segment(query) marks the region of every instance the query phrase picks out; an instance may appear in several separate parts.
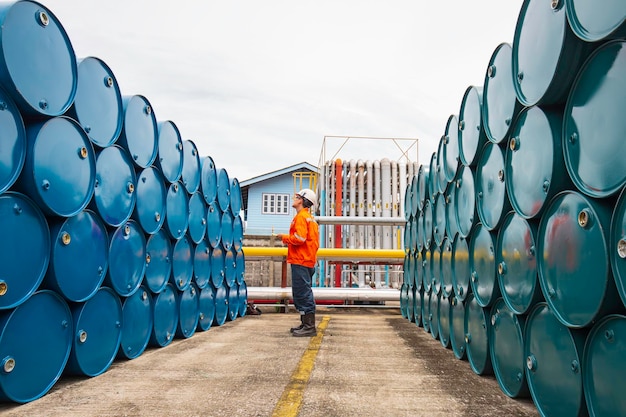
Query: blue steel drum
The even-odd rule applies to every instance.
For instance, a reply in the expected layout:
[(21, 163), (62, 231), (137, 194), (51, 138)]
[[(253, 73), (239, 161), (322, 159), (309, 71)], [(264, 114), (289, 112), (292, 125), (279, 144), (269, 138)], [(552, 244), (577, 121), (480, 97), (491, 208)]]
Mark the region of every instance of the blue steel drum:
[(439, 340), (441, 344), (444, 348), (450, 348), (450, 312), (451, 306), (450, 302), (449, 297), (442, 293), (439, 299), (437, 309), (437, 313), (438, 317), (437, 320), (438, 326)]
[(464, 239), (468, 237), (478, 217), (476, 213), (475, 183), (474, 174), (470, 168), (462, 166), (459, 169), (458, 177), (455, 184), (456, 188), (454, 195), (454, 206), (456, 210), (456, 220), (458, 228), (458, 232)]
[(486, 72), (484, 80), (482, 113), (484, 130), (488, 140), (494, 143), (500, 143), (506, 139), (513, 121), (521, 108), (521, 106), (517, 99), (512, 73), (512, 48), (510, 44), (505, 42), (497, 46), (490, 59)]
[(60, 116), (68, 110), (75, 98), (77, 86), (77, 64), (74, 50), (67, 34), (61, 23), (51, 11), (41, 4), (33, 1), (17, 1), (0, 5), (0, 37), (2, 41), (0, 47), (0, 82), (13, 97), (21, 112), (28, 116)]
[(221, 326), (225, 323), (227, 318), (229, 309), (228, 304), (229, 303), (228, 296), (227, 287), (223, 285), (213, 290), (215, 291), (215, 311), (214, 324)]
[(582, 374), (583, 378), (584, 392), (589, 412), (591, 416), (621, 416), (626, 415), (626, 400), (624, 396), (623, 381), (626, 364), (626, 358), (624, 354), (626, 350), (626, 315), (608, 315), (594, 325), (589, 334), (585, 344)]
[(233, 286), (226, 286), (227, 291), (228, 303), (228, 307), (227, 320), (233, 321), (237, 318), (239, 309), (239, 301), (237, 288), (237, 284), (235, 282)]
[[(446, 189), (448, 182), (446, 174), (446, 170), (445, 166), (447, 161), (446, 162), (445, 148), (444, 150), (445, 142), (445, 136), (442, 136), (439, 141), (437, 155), (436, 188), (437, 194), (441, 193)], [(436, 195), (432, 195), (430, 199), (434, 202), (436, 198)]]
[[(233, 242), (232, 246), (237, 250), (240, 250), (243, 246), (244, 233), (243, 228), (243, 221), (241, 215), (236, 215), (233, 219), (232, 227), (233, 239), (232, 237)], [(413, 236), (412, 242), (415, 242), (417, 236)], [(412, 231), (415, 232), (415, 227)]]
[(415, 223), (414, 227), (416, 230), (416, 250), (421, 252), (424, 247), (425, 238), (424, 217), (424, 210), (419, 210), (417, 218), (414, 218)]
[(506, 305), (500, 297), (491, 308), (491, 326), (489, 330), (489, 348), (493, 368), (496, 378), (503, 393), (512, 398), (527, 397), (529, 393), (525, 375), (526, 359), (524, 352), (524, 334), (525, 316), (515, 315)]
[(517, 97), (524, 106), (542, 105), (546, 106), (564, 103), (571, 85), (583, 61), (593, 46), (576, 37), (568, 24), (564, 1), (525, 0), (522, 5), (515, 29), (512, 58), (512, 71)]
[(37, 290), (45, 275), (49, 264), (50, 254), (50, 233), (47, 221), (40, 209), (25, 195), (13, 192), (6, 192), (0, 195), (0, 235), (4, 237), (0, 242), (0, 309), (9, 309), (17, 306), (24, 302)]
[(2, 149), (0, 153), (0, 194), (9, 189), (15, 182), (18, 178), (22, 170), (26, 155), (26, 134), (23, 119), (17, 107), (14, 102), (6, 92), (0, 86), (0, 143), (2, 143)]
[(196, 146), (194, 142), (190, 140), (183, 140), (183, 160), (181, 180), (186, 189), (189, 194), (192, 194), (198, 190), (200, 186), (202, 169), (199, 154)]
[(240, 249), (236, 249), (235, 260), (235, 265), (236, 263), (235, 269), (236, 283), (240, 284), (244, 283), (245, 277), (245, 256), (241, 247)]
[(216, 288), (223, 286), (225, 277), (225, 253), (224, 249), (220, 244), (216, 247), (212, 249), (211, 256), (211, 281), (212, 285)]
[(445, 200), (445, 208), (446, 206), (445, 215), (445, 231), (446, 235), (452, 239), (458, 232), (458, 224), (456, 214), (456, 209), (454, 205), (456, 189), (456, 181), (452, 181), (448, 186), (444, 194)]
[(195, 251), (192, 243), (186, 234), (180, 239), (173, 244), (173, 256), (171, 282), (176, 286), (178, 290), (183, 291), (187, 289), (191, 283), (193, 275), (193, 256)]
[(216, 202), (208, 203), (207, 214), (207, 230), (206, 235), (209, 242), (212, 247), (215, 248), (220, 244), (222, 237), (222, 213), (219, 209)]
[(169, 185), (166, 196), (165, 215), (165, 220), (163, 224), (165, 229), (173, 239), (177, 240), (183, 237), (187, 231), (189, 223), (189, 198), (187, 192), (179, 181), (175, 181)]
[(441, 283), (441, 289), (444, 295), (449, 298), (454, 292), (453, 283), (452, 255), (453, 251), (453, 241), (446, 236), (443, 241), (441, 248), (441, 259), (440, 263), (441, 277), (440, 275)]
[(469, 260), (469, 248), (467, 239), (458, 234), (456, 234), (452, 242), (451, 266), (452, 282), (452, 287), (455, 297), (460, 301), (464, 301), (469, 293), (471, 288), (470, 283), (470, 276), (471, 276)]
[(207, 213), (207, 206), (205, 201), (200, 192), (196, 191), (189, 197), (189, 212), (188, 216), (189, 220), (189, 235), (192, 241), (197, 244), (204, 240), (206, 235), (207, 223), (206, 217)]
[(428, 193), (427, 197), (432, 202), (435, 196), (439, 193), (438, 186), (437, 161), (437, 152), (433, 152), (430, 158), (428, 172), (429, 170), (428, 181)]
[(213, 323), (215, 315), (215, 289), (210, 285), (206, 287), (199, 290), (198, 303), (199, 301), (199, 312), (198, 325), (197, 330), (202, 331), (209, 330)]
[(433, 339), (437, 339), (439, 335), (439, 331), (437, 310), (439, 302), (439, 295), (432, 291), (428, 296), (425, 301), (427, 314), (426, 319), (428, 322), (428, 331)]
[(246, 314), (248, 301), (247, 296), (247, 284), (244, 282), (237, 282), (237, 295), (239, 308), (238, 311), (238, 316), (243, 318)]
[(150, 167), (155, 161), (158, 150), (158, 128), (156, 118), (152, 107), (148, 99), (141, 95), (123, 96), (124, 113), (122, 133), (117, 142), (128, 151), (137, 168), (144, 169)]
[(422, 315), (424, 300), (424, 291), (416, 287), (412, 290), (414, 290), (414, 303), (413, 307), (414, 311), (413, 316), (414, 314), (414, 323), (418, 326), (422, 326), (423, 319)]
[(491, 324), (491, 321), (488, 308), (481, 307), (477, 302), (473, 294), (470, 294), (465, 301), (465, 319), (464, 326), (467, 358), (473, 372), (479, 375), (489, 375), (493, 373), (491, 361), (489, 337)]
[(28, 142), (26, 156), (21, 175), (16, 184), (18, 190), (30, 196), (46, 215), (69, 217), (78, 213), (86, 207), (94, 192), (96, 165), (94, 151), (90, 141), (82, 128), (72, 119), (63, 116), (53, 118), (41, 123), (28, 126), (26, 130)]
[(189, 338), (194, 335), (198, 325), (199, 315), (199, 291), (193, 282), (186, 289), (177, 293), (177, 303), (179, 310), (179, 324), (176, 331), (176, 337), (183, 338)]
[(65, 371), (66, 373), (75, 375), (96, 376), (102, 374), (109, 368), (116, 357), (119, 349), (122, 332), (123, 319), (121, 302), (117, 294), (109, 288), (101, 287), (92, 298), (83, 303), (73, 304), (72, 309), (74, 336), (72, 343), (72, 348)]
[(152, 305), (153, 301), (149, 290), (145, 287), (141, 285), (140, 289), (131, 296), (122, 300), (122, 309), (123, 325), (121, 335), (120, 346), (118, 356), (133, 359), (141, 355), (145, 350), (148, 344), (153, 327)]
[(221, 228), (222, 228), (221, 233), (221, 241), (224, 248), (228, 250), (232, 247), (233, 243), (233, 216), (229, 209), (222, 213)]
[[(621, 110), (626, 104), (626, 41), (611, 41), (598, 48), (585, 63), (572, 87), (565, 109), (563, 135), (563, 145), (567, 170), (577, 188), (590, 197), (603, 198), (618, 193), (626, 181), (626, 167), (623, 156), (626, 151), (626, 143), (623, 139), (626, 128), (626, 121)], [(597, 115), (602, 115), (600, 120)]]
[(465, 91), (461, 104), (459, 115), (459, 161), (465, 166), (475, 166), (479, 155), (479, 151), (484, 145), (487, 140), (483, 126), (482, 112), (483, 100), (483, 87), (473, 86), (469, 86)]
[(506, 150), (505, 175), (506, 191), (513, 209), (521, 216), (525, 218), (540, 217), (546, 201), (550, 200), (559, 192), (571, 187), (571, 182), (566, 171), (561, 142), (563, 117), (562, 112), (551, 109), (545, 109), (535, 106), (521, 111), (512, 129), (508, 149)]
[(527, 317), (524, 332), (524, 356), (526, 364), (526, 376), (529, 390), (535, 405), (542, 416), (560, 415), (575, 416), (587, 415), (587, 409), (583, 392), (582, 359), (586, 332), (571, 330), (557, 320), (546, 303), (542, 302), (531, 309)]
[(26, 403), (40, 398), (52, 388), (62, 374), (70, 354), (72, 343), (72, 316), (67, 304), (57, 293), (47, 290), (42, 290), (35, 293), (26, 301), (14, 309), (0, 312), (0, 354), (2, 358), (2, 378), (0, 378), (0, 400)]
[(453, 295), (450, 299), (450, 319), (449, 317), (450, 325), (450, 344), (454, 355), (457, 359), (461, 360), (466, 357), (466, 349), (464, 325), (465, 325), (465, 307), (462, 301)]
[(145, 285), (149, 288), (152, 293), (160, 293), (164, 289), (170, 278), (172, 271), (173, 248), (169, 237), (163, 229), (148, 237), (146, 244), (146, 257), (145, 280)]
[(422, 286), (428, 295), (432, 290), (433, 272), (432, 267), (433, 269), (433, 263), (432, 261), (433, 255), (430, 249), (424, 248), (422, 252), (422, 265), (423, 269), (422, 282)]
[(106, 224), (113, 227), (118, 227), (130, 218), (135, 207), (137, 197), (135, 191), (137, 182), (137, 178), (132, 161), (126, 150), (116, 145), (112, 145), (100, 151), (96, 160), (96, 177), (94, 187), (94, 195), (89, 207), (98, 213)]
[(242, 196), (241, 191), (240, 184), (237, 178), (231, 179), (230, 192), (230, 206), (233, 216), (238, 216), (242, 208)]
[(430, 194), (429, 185), (430, 183), (429, 178), (430, 172), (428, 167), (422, 164), (419, 168), (418, 173), (418, 196), (417, 201), (418, 205), (416, 213), (422, 210), (425, 201), (430, 198)]
[(226, 169), (222, 168), (217, 168), (217, 199), (218, 205), (221, 211), (224, 212), (228, 211), (230, 207), (230, 181), (228, 173)]
[(617, 203), (612, 214), (609, 244), (609, 256), (614, 279), (623, 304), (626, 306), (626, 186), (622, 191)]
[(140, 287), (146, 268), (146, 242), (144, 234), (139, 226), (136, 222), (130, 220), (123, 225), (115, 229), (111, 237), (109, 245), (109, 265), (108, 272), (105, 278), (105, 284), (117, 292), (120, 296), (125, 297), (131, 296)]
[(476, 172), (476, 205), (478, 214), (483, 226), (489, 230), (493, 230), (499, 227), (505, 215), (511, 208), (510, 202), (506, 191), (505, 174), (505, 164), (504, 155), (501, 148), (497, 145), (492, 143), (487, 143), (483, 149), (480, 156)]
[(435, 245), (433, 243), (433, 229), (434, 221), (433, 204), (430, 199), (424, 202), (423, 213), (423, 219), (424, 237), (423, 244), (424, 248), (428, 249)]
[(75, 216), (65, 219), (51, 220), (50, 226), (51, 246), (50, 261), (44, 281), (44, 286), (57, 292), (69, 301), (76, 302), (82, 302), (94, 295), (104, 280), (108, 268), (109, 244), (107, 231), (104, 224), (97, 214), (89, 210), (85, 210)]
[(442, 244), (445, 236), (446, 230), (446, 217), (447, 209), (445, 201), (445, 196), (442, 192), (436, 196), (435, 202), (433, 206), (433, 236), (434, 244), (439, 248)]
[(409, 284), (405, 282), (401, 285), (400, 292), (400, 308), (401, 314), (403, 318), (408, 319), (409, 315), (408, 316), (409, 300), (409, 288), (410, 288)]
[(210, 156), (205, 156), (201, 161), (201, 191), (203, 196), (208, 205), (216, 201), (217, 195), (217, 172), (215, 164), (213, 160)]
[(496, 272), (496, 257), (495, 253), (496, 241), (496, 236), (482, 225), (482, 223), (478, 223), (473, 229), (469, 245), (469, 251), (470, 283), (477, 302), (481, 307), (486, 307), (491, 305), (500, 295), (500, 290)]
[(112, 71), (106, 63), (97, 57), (86, 57), (78, 62), (78, 80), (75, 98), (69, 113), (84, 129), (93, 145), (103, 148), (114, 144), (118, 139), (121, 133), (123, 121), (123, 104), (120, 90), (117, 80)]
[(542, 295), (538, 279), (536, 249), (537, 224), (524, 219), (512, 210), (507, 215), (498, 233), (496, 253), (496, 259), (498, 282), (501, 293), (505, 303), (515, 314), (526, 314), (531, 307), (542, 299)]
[(152, 310), (153, 322), (154, 326), (151, 333), (149, 344), (153, 346), (164, 347), (168, 345), (173, 341), (178, 325), (179, 309), (177, 303), (177, 293), (174, 285), (168, 283), (162, 291), (154, 296), (153, 301)]
[(593, 42), (619, 38), (623, 39), (626, 34), (626, 3), (619, 0), (606, 0), (602, 1), (592, 0), (565, 0), (567, 16), (569, 24), (574, 33), (584, 41)]
[(538, 235), (538, 266), (541, 289), (546, 301), (560, 322), (571, 328), (582, 328), (590, 325), (605, 315), (623, 308), (612, 275), (610, 266), (607, 239), (609, 235), (611, 208), (607, 202), (602, 200), (592, 200), (577, 192), (566, 191), (557, 195), (549, 204), (541, 220)]
[[(444, 135), (442, 139), (443, 141), (444, 164), (443, 165), (445, 178), (447, 182), (451, 182), (455, 178), (459, 165), (459, 149), (460, 145), (459, 140), (459, 123), (457, 115), (450, 115), (447, 121)], [(442, 187), (442, 192), (444, 191), (446, 187)]]
[(432, 247), (431, 250), (432, 254), (431, 258), (432, 266), (431, 271), (432, 275), (431, 280), (431, 291), (437, 294), (441, 293), (441, 276), (441, 264), (442, 252), (440, 247)]
[(166, 205), (167, 191), (165, 187), (165, 182), (162, 175), (159, 170), (154, 167), (148, 167), (140, 172), (137, 177), (136, 196), (136, 205), (132, 215), (139, 223), (146, 234), (153, 234), (160, 230), (165, 220), (166, 214)]
[(204, 289), (209, 285), (211, 276), (211, 250), (206, 240), (202, 240), (195, 248), (193, 262), (193, 281), (199, 289)]
[(409, 321), (413, 322), (414, 320), (414, 304), (415, 290), (413, 286), (407, 283), (408, 288), (407, 289), (406, 311), (407, 317), (406, 317)]
[(181, 178), (183, 166), (183, 145), (181, 135), (177, 125), (172, 121), (168, 120), (163, 122), (158, 123), (158, 149), (156, 161), (156, 165), (161, 171), (166, 181), (172, 183), (177, 181)]

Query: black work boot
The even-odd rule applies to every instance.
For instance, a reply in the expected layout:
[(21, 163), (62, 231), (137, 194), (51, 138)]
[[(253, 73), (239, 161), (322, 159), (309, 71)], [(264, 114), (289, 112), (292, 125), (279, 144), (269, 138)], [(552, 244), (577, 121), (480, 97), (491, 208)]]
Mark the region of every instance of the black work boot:
[(293, 331), (293, 336), (298, 337), (308, 337), (317, 335), (315, 324), (315, 313), (307, 313), (302, 316), (303, 324), (303, 328)]
[(301, 324), (299, 326), (290, 328), (290, 333), (293, 333), (294, 331), (302, 329), (304, 327), (304, 323), (303, 319), (304, 315), (302, 314), (300, 314), (300, 316)]

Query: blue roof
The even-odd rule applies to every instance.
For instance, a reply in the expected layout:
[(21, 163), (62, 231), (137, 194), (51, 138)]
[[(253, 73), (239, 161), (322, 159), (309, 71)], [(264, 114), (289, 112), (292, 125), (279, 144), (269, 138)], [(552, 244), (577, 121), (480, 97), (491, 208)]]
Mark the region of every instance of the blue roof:
[(286, 167), (279, 170), (274, 171), (251, 178), (240, 182), (240, 187), (245, 187), (270, 179), (286, 174), (298, 171), (305, 169), (314, 172), (318, 173), (318, 167), (306, 162), (301, 162), (301, 163)]

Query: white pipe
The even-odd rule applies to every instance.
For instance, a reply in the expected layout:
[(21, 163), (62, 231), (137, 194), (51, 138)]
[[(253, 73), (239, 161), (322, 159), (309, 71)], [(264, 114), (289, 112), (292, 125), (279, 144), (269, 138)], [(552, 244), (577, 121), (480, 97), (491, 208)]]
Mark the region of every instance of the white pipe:
[[(389, 288), (380, 288), (374, 289), (366, 287), (362, 288), (327, 288), (316, 287), (312, 289), (315, 300), (337, 300), (360, 301), (399, 301), (400, 297), (400, 290)], [(279, 300), (292, 299), (292, 291), (291, 287), (247, 287), (247, 296), (248, 300)]]
[[(374, 203), (373, 189), (374, 179), (373, 164), (371, 160), (367, 160), (366, 163), (366, 217), (373, 217), (373, 201)], [(373, 249), (374, 241), (374, 226), (366, 226), (365, 234), (366, 238), (365, 247), (368, 249)]]
[[(398, 206), (398, 211), (397, 216), (405, 218), (405, 213), (404, 211), (406, 194), (407, 180), (407, 164), (403, 161), (398, 162), (398, 175), (399, 181), (398, 190), (398, 194), (400, 197), (400, 202)], [(394, 240), (396, 247), (400, 249), (404, 249), (403, 243), (404, 239), (400, 239), (396, 238)], [(403, 236), (404, 227), (396, 228), (396, 235)], [(400, 247), (397, 247), (400, 240)]]
[(406, 220), (402, 217), (383, 217), (351, 216), (316, 216), (315, 219), (318, 224), (332, 225), (341, 224), (366, 225), (376, 225), (397, 226), (406, 224)]
[[(381, 159), (381, 176), (382, 198), (382, 206), (381, 215), (384, 217), (390, 217), (392, 212), (391, 201), (392, 203), (391, 174), (391, 163), (388, 158)], [(382, 235), (382, 246), (378, 246), (377, 248), (392, 249), (391, 227), (387, 226), (383, 226)]]
[[(376, 160), (374, 162), (374, 211), (375, 217), (382, 217), (381, 191), (381, 165), (380, 161)], [(382, 248), (381, 240), (382, 238), (382, 227), (377, 226), (375, 227), (374, 242), (374, 248)]]
[[(348, 216), (354, 217), (356, 213), (356, 161), (353, 159), (349, 161), (349, 205)], [(357, 248), (356, 243), (356, 228), (352, 225), (348, 225), (349, 235), (349, 248)]]

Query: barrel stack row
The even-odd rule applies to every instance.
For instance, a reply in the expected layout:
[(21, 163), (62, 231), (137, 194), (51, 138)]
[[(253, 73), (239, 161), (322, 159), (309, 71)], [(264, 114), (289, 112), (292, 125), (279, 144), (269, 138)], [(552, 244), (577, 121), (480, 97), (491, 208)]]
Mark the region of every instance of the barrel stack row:
[(401, 301), (403, 315), (451, 349), (457, 359), (466, 359), (475, 374), (494, 374), (503, 393), (511, 397), (531, 396), (541, 416), (626, 416), (623, 388), (626, 381), (626, 202), (626, 119), (623, 113), (626, 103), (626, 2), (557, 1), (524, 0), (519, 14), (513, 42), (498, 45), (488, 63), (483, 85), (467, 87), (458, 113), (450, 115), (443, 135), (429, 165), (423, 165), (406, 189), (407, 213), (405, 270)]
[(231, 179), (225, 169), (216, 167), (211, 156), (201, 157), (193, 141), (183, 139), (174, 121), (158, 121), (147, 97), (140, 95), (122, 96), (116, 77), (104, 61), (93, 56), (78, 60), (66, 31), (53, 12), (34, 0), (0, 4), (0, 235), (0, 383), (0, 400), (25, 403), (45, 395), (63, 374), (95, 376), (105, 372), (116, 358), (133, 359), (141, 355), (148, 346), (165, 347), (176, 337), (183, 339), (246, 314), (247, 296), (242, 247), (241, 192), (237, 178)]

